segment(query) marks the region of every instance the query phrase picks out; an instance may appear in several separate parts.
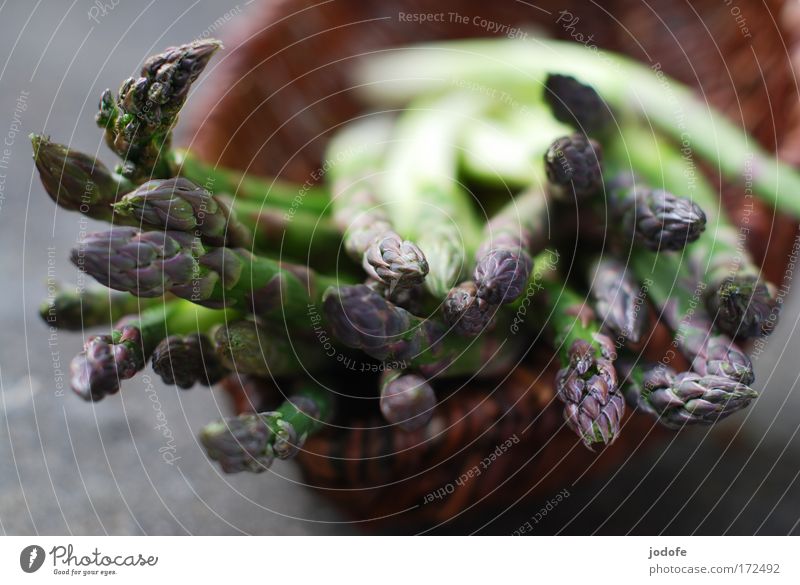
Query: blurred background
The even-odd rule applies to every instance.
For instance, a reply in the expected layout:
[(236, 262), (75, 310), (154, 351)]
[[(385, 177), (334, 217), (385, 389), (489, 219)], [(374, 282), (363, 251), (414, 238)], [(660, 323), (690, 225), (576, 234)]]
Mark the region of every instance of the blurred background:
[[(83, 335), (60, 332), (52, 335), (36, 314), (50, 279), (75, 282), (76, 274), (67, 256), (81, 229), (78, 216), (57, 209), (45, 194), (34, 171), (28, 134), (35, 131), (114, 163), (93, 121), (99, 93), (137, 71), (144, 58), (170, 45), (210, 36), (223, 38), (242, 27), (262, 2), (209, 1), (44, 0), (0, 3), (0, 155), (0, 273), (3, 277), (0, 311), (0, 531), (6, 534), (341, 534), (388, 531), (453, 533), (474, 532), (509, 534), (530, 520), (535, 534), (607, 534), (799, 534), (800, 513), (800, 397), (797, 393), (800, 295), (792, 289), (779, 326), (755, 361), (760, 399), (744, 413), (710, 429), (692, 429), (642, 442), (614, 471), (594, 474), (591, 465), (575, 476), (560, 478), (569, 495), (534, 524), (531, 520), (555, 493), (528, 497), (508, 509), (488, 511), (437, 525), (390, 527), (355, 521), (321, 495), (304, 487), (299, 473), (291, 464), (275, 465), (267, 474), (224, 476), (208, 461), (196, 441), (195, 432), (224, 406), (219, 392), (197, 389), (187, 393), (162, 385), (155, 376), (128, 381), (118, 396), (90, 405), (70, 394), (66, 378), (69, 359), (82, 348)], [(755, 27), (764, 17), (748, 14), (744, 1), (739, 10), (714, 11), (715, 25), (743, 38), (743, 17), (755, 36), (780, 33)], [(195, 105), (223, 78), (213, 71), (223, 60), (215, 59), (196, 87)], [(176, 459), (172, 466), (163, 461), (164, 435), (154, 428), (162, 414), (168, 425)], [(299, 31), (316, 17), (314, 7), (296, 18)], [(778, 61), (765, 64), (765, 75), (784, 75)], [(579, 19), (560, 36), (569, 37), (591, 21)], [(699, 54), (702, 43), (689, 40), (683, 46), (690, 56)], [(378, 2), (363, 2), (365, 17), (374, 15)], [(179, 129), (177, 143), (188, 143), (186, 124)], [(767, 3), (778, 19), (784, 3)], [(343, 9), (353, 11), (354, 2), (341, 2)], [(390, 15), (392, 2), (379, 4)], [(358, 10), (345, 18), (359, 19)]]

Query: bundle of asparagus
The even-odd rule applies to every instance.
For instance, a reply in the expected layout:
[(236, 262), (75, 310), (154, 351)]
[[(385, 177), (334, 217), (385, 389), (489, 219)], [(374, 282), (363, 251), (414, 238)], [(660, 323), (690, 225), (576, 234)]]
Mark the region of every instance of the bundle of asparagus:
[[(172, 149), (171, 132), (190, 88), (220, 44), (211, 40), (171, 48), (147, 61), (138, 79), (125, 80), (117, 94), (103, 92), (97, 119), (121, 164), (113, 171), (94, 158), (33, 134), (34, 159), (46, 192), (61, 207), (113, 225), (109, 231), (87, 235), (70, 254), (74, 265), (108, 288), (59, 288), (42, 307), (41, 316), (52, 326), (72, 330), (105, 327), (72, 362), (72, 388), (86, 400), (100, 400), (144, 368), (148, 360), (164, 382), (183, 389), (235, 379), (243, 387), (267, 384), (256, 411), (214, 422), (201, 431), (201, 444), (225, 472), (264, 471), (273, 461), (297, 455), (308, 435), (322, 430), (333, 418), (334, 402), (345, 425), (351, 402), (341, 396), (353, 370), (365, 376), (386, 422), (403, 432), (423, 431), (435, 416), (440, 378), (504, 377), (536, 345), (548, 344), (562, 366), (554, 382), (568, 428), (588, 447), (611, 444), (621, 432), (626, 403), (672, 428), (717, 422), (755, 399), (751, 361), (734, 340), (769, 333), (776, 320), (772, 290), (748, 255), (735, 247), (731, 224), (718, 212), (717, 197), (703, 181), (687, 188), (678, 147), (645, 131), (648, 115), (667, 136), (677, 133), (656, 90), (655, 72), (619, 60), (621, 74), (585, 51), (551, 41), (536, 46), (503, 41), (455, 42), (458, 52), (399, 52), (371, 58), (359, 73), (375, 106), (404, 105), (399, 115), (380, 114), (347, 123), (329, 142), (323, 183), (311, 188), (207, 165), (190, 152)], [(682, 90), (675, 93), (697, 135), (696, 152), (734, 178), (743, 155), (741, 134)], [(647, 333), (650, 304), (675, 336), (659, 366), (638, 366), (635, 353)], [(485, 94), (441, 85), (455, 75), (479, 83), (497, 83), (527, 107), (491, 102)], [(793, 200), (778, 198), (778, 179), (760, 174), (753, 188), (788, 212), (800, 212)], [(758, 150), (759, 170), (771, 164), (787, 188), (800, 187), (800, 175)], [(708, 139), (710, 124), (728, 141), (725, 149), (713, 149)], [(290, 388), (274, 411), (259, 411), (284, 385)], [(680, 352), (692, 369), (678, 373), (671, 363)], [(636, 104), (625, 98), (633, 79), (638, 83)], [(402, 87), (383, 78), (405, 79)]]

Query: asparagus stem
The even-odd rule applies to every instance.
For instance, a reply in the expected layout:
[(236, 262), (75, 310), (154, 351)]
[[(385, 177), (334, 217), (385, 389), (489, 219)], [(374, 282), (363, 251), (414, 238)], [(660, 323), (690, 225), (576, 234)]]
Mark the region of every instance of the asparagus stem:
[(212, 165), (201, 160), (189, 151), (178, 149), (174, 152), (175, 164), (178, 174), (201, 186), (212, 193), (232, 195), (236, 198), (263, 204), (272, 207), (285, 209), (289, 217), (293, 217), (296, 213), (303, 212), (319, 217), (329, 214), (330, 198), (327, 192), (320, 187), (312, 186), (308, 184), (298, 185), (272, 178), (262, 177)]
[(459, 185), (456, 178), (457, 144), (461, 127), (478, 115), (485, 106), (482, 100), (460, 93), (454, 93), (441, 98), (421, 102), (405, 112), (398, 123), (396, 141), (388, 151), (382, 194), (392, 214), (392, 218), (399, 233), (417, 242), (428, 261), (429, 272), (425, 280), (426, 287), (436, 298), (443, 299), (463, 274), (469, 274), (472, 269), (472, 258), (479, 239), (479, 227), (468, 196)]
[(281, 330), (270, 330), (252, 321), (242, 320), (227, 324), (217, 330), (214, 336), (214, 343), (217, 356), (228, 369), (237, 373), (269, 377), (277, 377), (319, 369), (325, 362), (325, 357), (319, 349), (298, 335), (290, 338)]
[(685, 128), (692, 129), (692, 150), (719, 168), (727, 179), (741, 182), (745, 176), (752, 181), (754, 193), (784, 212), (800, 217), (800, 198), (793, 195), (800, 192), (800, 173), (765, 151), (741, 129), (712, 108), (689, 88), (665, 75), (657, 63), (650, 67), (620, 55), (602, 51), (589, 51), (575, 43), (536, 38), (531, 41), (507, 40), (467, 40), (436, 43), (371, 55), (357, 73), (357, 83), (367, 98), (383, 105), (403, 104), (421, 95), (446, 90), (456, 80), (506, 92), (524, 102), (541, 100), (543, 86), (549, 73), (554, 72), (573, 76), (593, 86), (610, 106), (620, 111), (633, 110), (646, 117), (674, 139), (680, 141)]
[(428, 424), (432, 417), (437, 402), (434, 390), (424, 377), (414, 373), (408, 373), (401, 370), (388, 370), (382, 374), (380, 384), (380, 409), (387, 422), (409, 432), (422, 428)]
[(334, 161), (329, 174), (332, 187), (334, 220), (344, 237), (344, 246), (350, 256), (361, 265), (370, 277), (385, 284), (392, 292), (395, 288), (404, 289), (414, 287), (423, 281), (428, 272), (428, 263), (422, 251), (412, 242), (405, 240), (395, 231), (386, 208), (381, 205), (376, 190), (379, 168), (384, 156), (391, 129), (390, 121), (385, 118), (358, 120), (337, 134), (328, 147), (327, 160)]
[(307, 324), (307, 306), (319, 301), (323, 290), (338, 281), (322, 276), (302, 266), (284, 263), (251, 254), (244, 249), (208, 247), (190, 234), (172, 231), (143, 233), (131, 228), (119, 228), (110, 231), (88, 235), (70, 257), (76, 266), (110, 288), (143, 297), (159, 296), (169, 292), (180, 298), (211, 308), (231, 308), (292, 323)]
[(123, 292), (114, 291), (98, 286), (91, 286), (84, 288), (57, 286), (53, 295), (43, 302), (39, 311), (41, 317), (47, 324), (60, 329), (71, 331), (77, 331), (111, 323), (125, 316), (164, 302), (162, 298), (142, 299)]
[(223, 379), (228, 372), (217, 357), (212, 344), (207, 335), (201, 332), (194, 332), (187, 335), (171, 335), (163, 339), (154, 349), (151, 360), (154, 372), (159, 375), (164, 383), (170, 385), (175, 385), (183, 389), (190, 389), (196, 382), (206, 386), (211, 386)]
[(107, 145), (123, 160), (120, 171), (125, 177), (138, 182), (146, 178), (168, 178), (174, 175), (171, 157), (171, 133), (191, 86), (203, 71), (211, 57), (222, 45), (217, 39), (206, 39), (167, 49), (165, 52), (149, 57), (141, 69), (140, 78), (128, 78), (121, 86), (115, 98), (108, 88), (102, 95), (96, 121), (105, 131)]
[(708, 425), (713, 424), (748, 406), (759, 395), (756, 391), (744, 384), (723, 376), (703, 375), (688, 371), (677, 375), (674, 370), (661, 364), (635, 365), (628, 363), (622, 367), (624, 393), (629, 404), (654, 417), (664, 426), (671, 429), (680, 429), (688, 425)]
[(108, 169), (103, 163), (92, 157), (61, 144), (51, 142), (48, 137), (38, 134), (31, 134), (34, 161), (42, 183), (47, 193), (58, 206), (71, 211), (78, 211), (87, 216), (97, 220), (110, 221), (112, 217), (112, 205), (119, 195), (133, 189), (133, 183)]
[(709, 375), (724, 376), (749, 386), (755, 378), (749, 357), (726, 336), (713, 332), (710, 319), (698, 304), (706, 285), (694, 278), (680, 259), (668, 254), (656, 254), (642, 250), (633, 250), (630, 265), (640, 282), (647, 287), (648, 294), (659, 310), (661, 319), (674, 331), (673, 346), (684, 354), (692, 364), (692, 369), (702, 376)]
[(330, 419), (332, 411), (332, 395), (326, 390), (307, 383), (292, 395), (275, 411), (252, 414), (245, 414), (211, 423), (200, 432), (200, 439), (210, 459), (218, 461), (224, 473), (234, 473), (245, 471), (259, 473), (267, 470), (275, 458), (289, 459), (299, 452), (308, 436), (318, 431)]
[(663, 184), (670, 191), (686, 193), (703, 208), (708, 218), (708, 228), (698, 238), (695, 244), (688, 248), (690, 266), (698, 279), (702, 279), (708, 286), (705, 301), (708, 309), (721, 329), (732, 336), (751, 337), (771, 333), (777, 323), (775, 288), (761, 279), (759, 270), (744, 247), (740, 231), (728, 222), (719, 208), (719, 199), (709, 184), (692, 165), (691, 161), (684, 158), (679, 152), (636, 124), (628, 123), (622, 125), (624, 139), (619, 139), (613, 146), (616, 163), (620, 165), (632, 165), (653, 185)]
[(639, 342), (647, 324), (647, 308), (643, 306), (645, 301), (641, 287), (624, 264), (616, 259), (599, 255), (590, 265), (587, 272), (590, 292), (594, 300), (594, 308), (601, 324), (622, 338), (633, 343)]
[(205, 329), (225, 318), (226, 312), (207, 310), (175, 299), (146, 309), (139, 314), (126, 317), (117, 322), (109, 334), (92, 336), (87, 339), (84, 350), (75, 357), (70, 364), (71, 386), (74, 392), (86, 400), (97, 401), (109, 394), (118, 393), (120, 381), (131, 378), (143, 369), (148, 358), (159, 342), (172, 333), (187, 333)]

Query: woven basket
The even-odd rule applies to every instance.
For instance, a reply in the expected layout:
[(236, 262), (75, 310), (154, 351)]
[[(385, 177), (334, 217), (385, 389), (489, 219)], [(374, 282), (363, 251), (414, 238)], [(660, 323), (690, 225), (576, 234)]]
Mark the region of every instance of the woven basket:
[[(800, 2), (769, 1), (728, 6), (717, 0), (620, 0), (604, 2), (604, 7), (578, 1), (525, 3), (513, 1), (448, 0), (435, 3), (420, 1), (334, 0), (317, 4), (303, 0), (264, 1), (249, 8), (242, 25), (225, 38), (226, 50), (205, 84), (207, 88), (191, 105), (189, 145), (208, 161), (305, 182), (319, 163), (330, 129), (359, 113), (362, 107), (349, 88), (347, 73), (354, 57), (373, 50), (422, 41), (490, 35), (486, 28), (470, 24), (475, 16), (508, 26), (539, 29), (553, 37), (579, 40), (628, 54), (649, 64), (659, 62), (665, 72), (699, 89), (707, 100), (752, 133), (762, 145), (792, 163), (800, 163), (800, 108), (794, 76), (799, 72), (794, 60), (800, 50)], [(618, 464), (642, 440), (660, 432), (649, 419), (629, 415), (619, 441), (599, 454), (588, 452), (562, 424), (560, 404), (553, 400), (553, 366), (544, 361), (524, 364), (500, 384), (452, 389), (453, 395), (444, 398), (429, 429), (409, 434), (382, 427), (382, 422), (367, 415), (346, 420), (347, 430), (326, 432), (311, 439), (298, 459), (310, 487), (337, 501), (357, 520), (403, 522), (427, 527), (463, 514), (498, 509), (526, 496), (548, 499), (583, 473), (600, 474)], [(797, 225), (759, 203), (748, 219), (751, 251), (771, 281), (780, 281)], [(399, 13), (432, 13), (465, 15), (468, 22), (402, 23)], [(723, 200), (734, 221), (742, 215), (741, 187), (723, 186)], [(483, 469), (481, 461), (512, 437), (520, 439)], [(658, 329), (647, 352), (656, 357), (670, 334)], [(426, 502), (443, 489), (445, 497)], [(465, 477), (451, 493), (448, 486)]]

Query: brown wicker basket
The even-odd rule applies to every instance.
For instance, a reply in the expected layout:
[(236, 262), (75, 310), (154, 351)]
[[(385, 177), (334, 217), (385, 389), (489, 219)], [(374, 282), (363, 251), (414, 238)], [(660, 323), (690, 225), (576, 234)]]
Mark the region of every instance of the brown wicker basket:
[[(354, 57), (373, 50), (420, 41), (488, 35), (487, 29), (459, 22), (407, 23), (398, 18), (399, 13), (458, 13), (471, 22), (474, 15), (513, 27), (535, 27), (558, 38), (575, 38), (630, 55), (649, 64), (660, 63), (665, 72), (697, 88), (707, 100), (749, 130), (763, 146), (791, 162), (800, 163), (800, 107), (796, 82), (800, 32), (800, 3), (771, 0), (727, 5), (717, 0), (613, 0), (598, 4), (573, 0), (526, 2), (509, 1), (447, 0), (433, 4), (419, 0), (335, 0), (317, 3), (304, 0), (273, 0), (251, 6), (243, 25), (226, 38), (226, 49), (205, 85), (213, 87), (192, 103), (190, 146), (210, 162), (305, 181), (318, 164), (330, 129), (356, 115), (362, 107), (349, 88), (347, 72)], [(553, 402), (552, 369), (533, 360), (512, 373), (502, 384), (458, 389), (457, 399), (444, 400), (428, 430), (410, 434), (386, 429), (376, 420), (348, 420), (347, 432), (328, 432), (310, 439), (298, 460), (309, 485), (342, 504), (355, 519), (411, 522), (430, 526), (463, 513), (506, 505), (527, 494), (549, 497), (582, 473), (600, 474), (616, 464), (646, 437), (658, 432), (647, 418), (629, 416), (619, 442), (599, 454), (588, 453), (562, 424), (559, 406)], [(780, 282), (797, 224), (761, 204), (749, 218), (751, 251), (769, 279)], [(426, 495), (447, 486), (480, 463), (498, 445), (515, 436), (521, 440), (490, 466), (444, 499), (425, 505)], [(722, 196), (733, 218), (739, 218), (743, 203), (740, 186), (725, 186)], [(658, 331), (648, 351), (656, 355), (666, 343), (668, 332)]]

